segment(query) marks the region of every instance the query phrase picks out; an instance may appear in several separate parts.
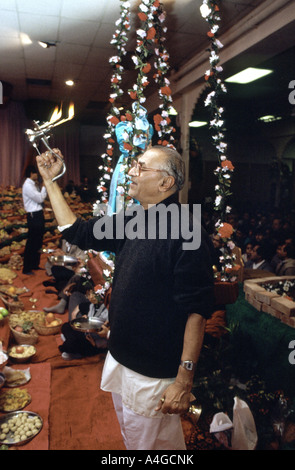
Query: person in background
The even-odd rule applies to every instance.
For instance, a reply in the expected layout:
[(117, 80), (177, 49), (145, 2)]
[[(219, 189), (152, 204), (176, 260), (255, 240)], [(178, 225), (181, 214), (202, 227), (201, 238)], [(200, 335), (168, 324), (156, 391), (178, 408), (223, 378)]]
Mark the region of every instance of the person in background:
[(251, 255), (253, 248), (253, 243), (250, 243), (250, 242), (246, 244), (245, 250), (242, 256), (242, 258), (244, 262), (244, 264), (250, 261)]
[(277, 276), (284, 276), (291, 275), (291, 276), (295, 275), (295, 253), (294, 246), (291, 244), (283, 244), (278, 247), (277, 253), (281, 261), (277, 264), (276, 268), (276, 272), (275, 270)]
[(43, 203), (47, 196), (47, 191), (44, 185), (40, 191), (38, 184), (38, 177), (37, 168), (33, 165), (29, 165), (26, 170), (25, 174), (26, 178), (22, 188), (22, 195), (24, 208), (27, 214), (27, 220), (28, 236), (24, 252), (23, 269), (23, 274), (30, 275), (34, 274), (33, 271), (39, 269), (40, 258), (41, 254), (40, 251), (42, 246), (45, 223), (43, 209)]
[(266, 249), (264, 245), (256, 244), (254, 244), (251, 255), (250, 260), (246, 263), (245, 264), (245, 268), (264, 270), (267, 271), (272, 272), (272, 268), (269, 262), (267, 261), (266, 256)]

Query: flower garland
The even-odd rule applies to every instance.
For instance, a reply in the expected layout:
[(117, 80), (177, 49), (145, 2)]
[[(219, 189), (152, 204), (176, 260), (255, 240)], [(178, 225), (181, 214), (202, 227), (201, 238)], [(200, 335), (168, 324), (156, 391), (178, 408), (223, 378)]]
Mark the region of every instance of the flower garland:
[(117, 51), (117, 55), (112, 56), (109, 61), (113, 68), (113, 73), (111, 79), (111, 91), (109, 99), (111, 104), (111, 108), (107, 118), (107, 122), (108, 126), (104, 136), (106, 143), (106, 153), (100, 156), (106, 164), (98, 166), (98, 169), (105, 172), (100, 179), (97, 189), (101, 199), (94, 204), (94, 214), (97, 214), (100, 207), (100, 203), (106, 204), (108, 200), (108, 185), (105, 180), (109, 183), (113, 172), (112, 163), (112, 159), (114, 151), (115, 137), (115, 127), (121, 120), (119, 108), (116, 105), (116, 99), (123, 95), (123, 91), (120, 87), (124, 70), (122, 63), (123, 57), (127, 54), (126, 47), (128, 40), (128, 32), (130, 29), (130, 2), (127, 0), (121, 0), (120, 11), (120, 17), (116, 22), (117, 29), (113, 35), (110, 44), (114, 45)]
[(164, 34), (166, 33), (167, 29), (163, 25), (166, 18), (166, 14), (159, 3), (157, 14), (154, 15), (154, 23), (155, 33), (154, 42), (157, 47), (154, 49), (156, 57), (154, 64), (156, 71), (153, 77), (155, 81), (159, 86), (159, 97), (162, 102), (159, 107), (162, 113), (154, 115), (154, 125), (159, 137), (158, 145), (173, 147), (175, 129), (171, 124), (171, 120), (169, 116), (172, 105), (172, 93), (169, 80), (166, 76), (169, 70), (169, 54), (164, 44), (166, 39)]
[(210, 126), (213, 142), (217, 153), (218, 161), (218, 165), (214, 172), (218, 179), (218, 183), (215, 187), (215, 195), (214, 208), (219, 214), (219, 218), (216, 224), (217, 233), (225, 243), (226, 253), (220, 260), (222, 266), (221, 271), (221, 280), (236, 280), (236, 272), (240, 267), (235, 264), (235, 256), (230, 252), (234, 248), (234, 244), (231, 240), (231, 236), (233, 232), (233, 227), (229, 224), (225, 223), (226, 217), (231, 211), (231, 207), (227, 205), (226, 201), (231, 194), (231, 179), (234, 168), (233, 163), (226, 157), (227, 148), (227, 144), (224, 139), (224, 133), (225, 129), (223, 115), (224, 109), (219, 105), (219, 97), (228, 91), (220, 76), (223, 69), (220, 65), (219, 50), (224, 46), (217, 37), (219, 29), (219, 23), (220, 19), (218, 2), (214, 0), (203, 0), (200, 10), (203, 18), (208, 22), (210, 29), (207, 34), (211, 44), (209, 57), (210, 67), (205, 73), (205, 80), (208, 84), (210, 90), (204, 102), (205, 106), (210, 108), (211, 115)]
[[(142, 0), (138, 8), (138, 17), (141, 23), (136, 32), (136, 48), (132, 59), (136, 69), (138, 69), (137, 79), (132, 88), (127, 91), (132, 101), (132, 110), (127, 110), (122, 116), (115, 103), (117, 98), (124, 93), (120, 86), (124, 69), (122, 65), (122, 58), (126, 53), (127, 33), (130, 29), (130, 2), (126, 0), (121, 0), (121, 9), (120, 18), (116, 23), (117, 28), (111, 42), (116, 48), (117, 54), (109, 59), (114, 69), (111, 81), (111, 89), (110, 100), (112, 107), (107, 117), (108, 128), (104, 136), (107, 144), (106, 153), (101, 156), (106, 161), (106, 165), (100, 165), (99, 170), (105, 170), (97, 189), (102, 199), (94, 204), (94, 211), (97, 215), (101, 202), (106, 204), (108, 200), (108, 188), (105, 180), (110, 181), (113, 172), (112, 163), (115, 141), (114, 137), (116, 125), (121, 121), (127, 122), (131, 131), (124, 134), (124, 148), (127, 154), (123, 162), (124, 171), (127, 176), (132, 158), (138, 154), (140, 150), (137, 144), (142, 133), (140, 122), (142, 115), (141, 105), (146, 102), (145, 91), (149, 83), (148, 75), (152, 68), (148, 58), (152, 55), (152, 45), (156, 56), (154, 65), (156, 72), (153, 77), (159, 88), (159, 96), (162, 101), (160, 105), (161, 113), (154, 116), (155, 129), (158, 133), (159, 139), (157, 143), (166, 146), (173, 146), (173, 134), (175, 130), (171, 123), (169, 113), (172, 103), (172, 94), (169, 81), (165, 76), (169, 69), (169, 55), (164, 46), (166, 28), (162, 26), (166, 16), (159, 0)], [(124, 178), (126, 182), (116, 189), (124, 198), (124, 206), (129, 205), (133, 202), (128, 196), (128, 179)]]

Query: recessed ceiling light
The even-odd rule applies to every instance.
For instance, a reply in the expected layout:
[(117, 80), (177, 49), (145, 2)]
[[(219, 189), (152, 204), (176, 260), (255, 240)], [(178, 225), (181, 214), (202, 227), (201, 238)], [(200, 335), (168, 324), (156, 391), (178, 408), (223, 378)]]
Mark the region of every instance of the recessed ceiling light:
[(70, 79), (71, 80), (66, 80), (65, 83), (67, 86), (73, 86), (74, 85), (74, 81)]
[(246, 84), (256, 80), (265, 76), (273, 72), (273, 70), (267, 69), (263, 69), (250, 67), (230, 77), (225, 80), (226, 82), (233, 83)]
[(268, 122), (273, 122), (279, 120), (280, 120), (283, 118), (279, 116), (270, 115), (266, 115), (264, 116), (260, 116), (262, 117), (258, 118), (259, 121)]
[(45, 48), (56, 47), (56, 43), (55, 42), (39, 41), (38, 40), (38, 44), (42, 47)]
[(189, 127), (201, 127), (207, 125), (208, 123), (204, 121), (193, 121), (189, 123)]

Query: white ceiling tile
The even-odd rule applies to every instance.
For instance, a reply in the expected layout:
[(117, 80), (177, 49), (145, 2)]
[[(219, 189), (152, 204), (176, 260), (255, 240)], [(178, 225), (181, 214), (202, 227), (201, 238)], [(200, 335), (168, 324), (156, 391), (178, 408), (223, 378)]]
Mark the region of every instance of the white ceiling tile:
[(110, 48), (96, 47), (92, 47), (87, 58), (86, 65), (91, 65), (89, 64), (97, 65), (104, 67), (112, 68), (111, 67), (109, 63), (109, 60), (112, 55), (114, 55), (114, 51)]
[(32, 14), (40, 14), (44, 17), (48, 15), (52, 15), (59, 16), (62, 4), (62, 0), (37, 0), (39, 1), (33, 0), (16, 0), (17, 6), (19, 12), (24, 12)]
[(2, 10), (10, 10), (15, 11), (16, 9), (16, 0), (1, 0), (1, 5), (0, 3), (1, 9)]
[(42, 67), (44, 66), (44, 62), (54, 61), (55, 60), (56, 52), (56, 47), (52, 47), (44, 49), (36, 42), (33, 43), (24, 47), (24, 55), (26, 60), (31, 60), (35, 62), (37, 64)]
[(19, 38), (17, 37), (1, 37), (0, 35), (0, 66), (2, 70), (3, 62), (7, 58), (11, 59), (14, 58), (18, 59), (24, 56), (23, 51), (23, 47)]
[(61, 11), (61, 17), (72, 18), (82, 20), (101, 21), (105, 8), (105, 4), (109, 0), (82, 0), (63, 0)]
[(77, 44), (71, 44), (62, 42), (57, 45), (56, 50), (56, 61), (72, 62), (75, 64), (84, 64), (88, 56), (91, 47)]
[(58, 36), (59, 18), (58, 16), (46, 16), (46, 27), (44, 27), (44, 16), (39, 14), (20, 13), (19, 15), (20, 31), (27, 34), (31, 39), (37, 41), (41, 40), (51, 42), (57, 41)]
[(99, 47), (105, 47), (107, 46), (112, 47), (113, 50), (114, 48), (115, 47), (110, 45), (110, 41), (111, 41), (116, 29), (114, 24), (106, 23), (102, 23), (99, 27), (93, 45)]
[[(115, 28), (115, 21), (117, 21), (120, 17), (120, 0), (108, 0), (105, 5), (105, 7), (103, 17), (103, 21), (106, 22), (113, 24)], [(130, 12), (134, 11), (135, 6), (139, 4), (138, 0), (132, 0), (128, 3), (130, 3)], [(136, 6), (136, 11), (138, 11), (137, 8)]]
[(64, 81), (70, 79), (74, 80), (78, 78), (82, 69), (82, 65), (80, 64), (70, 64), (62, 62), (57, 62), (55, 63), (54, 72), (54, 78), (60, 81)]
[(51, 80), (54, 71), (55, 63), (53, 60), (49, 61), (43, 62), (42, 66), (40, 66), (40, 63), (33, 60), (26, 60), (25, 64), (26, 68), (27, 77), (30, 78), (38, 79)]
[(3, 56), (1, 59), (1, 69), (0, 73), (1, 77), (1, 80), (5, 80), (10, 81), (11, 79), (25, 77), (25, 63), (23, 58), (19, 58), (17, 59), (13, 57), (9, 56)]
[(96, 22), (88, 21), (82, 21), (71, 19), (61, 18), (60, 26), (59, 41), (64, 42), (75, 44), (86, 45), (90, 45), (92, 44), (96, 34), (99, 26)]
[(19, 25), (17, 13), (15, 11), (1, 10), (0, 14), (1, 16), (1, 23), (0, 34), (1, 36), (10, 37), (18, 37), (19, 33)]

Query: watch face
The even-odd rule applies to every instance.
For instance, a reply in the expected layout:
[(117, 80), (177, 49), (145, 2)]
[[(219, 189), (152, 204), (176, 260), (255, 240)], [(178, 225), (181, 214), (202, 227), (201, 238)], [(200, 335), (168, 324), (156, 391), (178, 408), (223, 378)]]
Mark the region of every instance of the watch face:
[(181, 363), (184, 368), (188, 370), (193, 370), (194, 365), (193, 361), (184, 361)]

